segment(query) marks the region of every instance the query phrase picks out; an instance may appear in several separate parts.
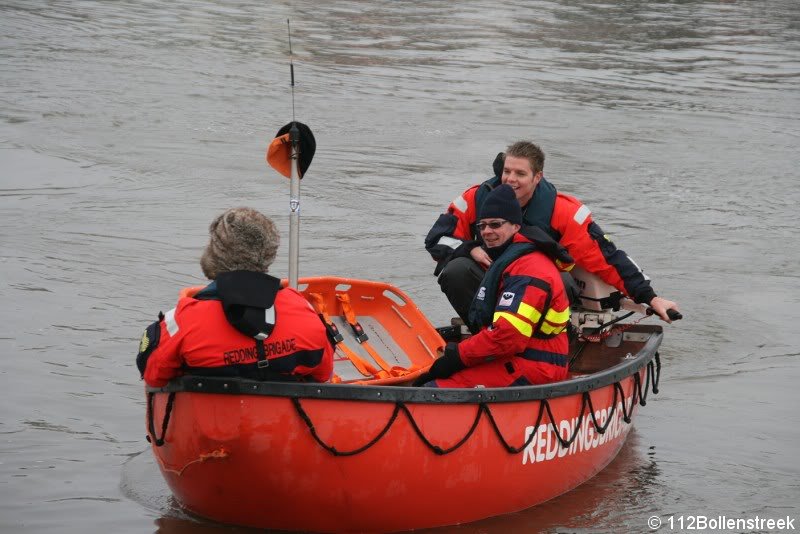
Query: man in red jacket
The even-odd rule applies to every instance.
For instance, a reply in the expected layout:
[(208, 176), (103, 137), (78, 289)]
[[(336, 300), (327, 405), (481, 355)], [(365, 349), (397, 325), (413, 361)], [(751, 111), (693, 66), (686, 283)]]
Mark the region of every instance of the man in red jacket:
[[(502, 184), (488, 194), (480, 209), (477, 228), (485, 245), (484, 251), (490, 264), (470, 310), (470, 320), (480, 331), (462, 343), (448, 343), (443, 356), (435, 361), (427, 374), (420, 378), (415, 384), (439, 387), (500, 387), (548, 383), (566, 378), (568, 363), (568, 341), (566, 329), (570, 316), (569, 303), (560, 273), (551, 257), (542, 252), (543, 248), (521, 233), (522, 213), (511, 186)], [(568, 255), (561, 258), (568, 262)]]
[(425, 241), (426, 248), (438, 264), (434, 274), (439, 276), (439, 284), (460, 317), (466, 321), (469, 307), (485, 271), (493, 261), (481, 246), (483, 240), (476, 228), (477, 214), (488, 193), (502, 183), (511, 186), (522, 209), (523, 225), (539, 227), (566, 248), (577, 264), (616, 288), (624, 295), (639, 303), (648, 304), (665, 322), (672, 322), (666, 313), (668, 309), (678, 310), (677, 303), (657, 296), (650, 284), (650, 280), (627, 254), (615, 246), (592, 219), (590, 210), (576, 198), (556, 191), (555, 187), (543, 177), (544, 153), (537, 145), (527, 141), (519, 141), (508, 147), (505, 154), (499, 154), (494, 166), (496, 176), (467, 190), (453, 201), (432, 227)]
[(210, 239), (201, 259), (202, 270), (211, 283), (194, 295), (181, 297), (176, 306), (147, 328), (141, 341), (136, 365), (149, 386), (160, 387), (180, 374), (240, 377), (264, 380), (305, 380), (323, 382), (331, 378), (333, 367), (333, 350), (324, 325), (303, 296), (292, 288), (280, 288), (280, 280), (267, 274), (268, 268), (274, 260), (279, 243), (279, 235), (272, 221), (257, 211), (249, 208), (234, 208), (216, 217), (209, 227)]

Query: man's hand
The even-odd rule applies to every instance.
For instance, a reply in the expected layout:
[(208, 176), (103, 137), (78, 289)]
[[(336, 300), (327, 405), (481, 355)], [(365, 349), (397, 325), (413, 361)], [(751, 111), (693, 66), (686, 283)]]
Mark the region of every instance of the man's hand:
[(649, 303), (649, 305), (659, 316), (662, 320), (668, 323), (672, 323), (672, 321), (667, 314), (667, 310), (672, 309), (679, 311), (677, 303), (660, 297), (654, 297)]
[(454, 342), (449, 342), (446, 346), (443, 355), (434, 361), (428, 371), (419, 376), (413, 383), (412, 386), (422, 386), (438, 378), (447, 378), (451, 376), (455, 373), (466, 368), (466, 365), (461, 361), (459, 353), (458, 344)]
[(433, 362), (428, 372), (432, 378), (447, 378), (457, 372), (466, 368), (461, 360), (457, 343), (453, 342), (448, 342), (445, 348), (444, 354)]
[(478, 264), (487, 269), (492, 264), (492, 260), (489, 256), (487, 252), (481, 247), (475, 247), (470, 251), (470, 255)]

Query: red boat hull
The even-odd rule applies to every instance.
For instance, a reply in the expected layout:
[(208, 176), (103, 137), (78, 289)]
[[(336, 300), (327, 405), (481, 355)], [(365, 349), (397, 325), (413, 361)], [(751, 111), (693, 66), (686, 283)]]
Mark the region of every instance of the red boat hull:
[[(449, 404), (444, 389), (429, 403), (418, 400), (421, 393), (437, 395), (436, 390), (417, 390), (412, 401), (379, 400), (381, 387), (373, 400), (346, 400), (315, 397), (336, 386), (291, 385), (317, 389), (300, 395), (236, 395), (179, 391), (170, 410), (166, 409), (168, 392), (152, 392), (152, 419), (160, 429), (167, 411), (170, 416), (163, 444), (152, 448), (171, 490), (186, 509), (213, 520), (262, 528), (331, 532), (370, 532), (406, 530), (456, 524), (526, 509), (572, 489), (595, 475), (617, 455), (631, 426), (624, 421), (633, 415), (653, 362), (626, 377), (590, 391), (518, 402), (492, 402), (492, 390), (486, 390), (485, 401)], [(564, 441), (577, 434), (568, 448), (559, 444), (553, 428), (558, 428)], [(527, 439), (531, 442), (520, 452), (509, 452), (509, 448), (522, 448)], [(458, 445), (462, 445), (447, 454), (438, 453)], [(606, 427), (603, 435), (595, 429)]]

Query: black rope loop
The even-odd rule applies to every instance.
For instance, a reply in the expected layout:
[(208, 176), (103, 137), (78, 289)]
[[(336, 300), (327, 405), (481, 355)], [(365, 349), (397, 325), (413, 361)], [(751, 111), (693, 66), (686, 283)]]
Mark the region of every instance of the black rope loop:
[(642, 404), (642, 387), (641, 378), (638, 371), (633, 374), (634, 384), (634, 388), (632, 396), (631, 411), (632, 414), (633, 408), (637, 403), (636, 397), (638, 392), (639, 399), (638, 402), (643, 406), (647, 403)]
[(320, 438), (313, 423), (308, 415), (303, 408), (299, 398), (292, 398), (292, 402), (298, 414), (304, 421), (316, 442), (325, 449), (335, 456), (350, 456), (358, 454), (370, 448), (382, 438), (389, 430), (399, 414), (401, 407), (401, 403), (396, 403), (392, 414), (387, 423), (378, 435), (363, 446), (349, 451), (339, 451), (333, 446), (327, 444)]
[[(607, 414), (607, 418), (605, 424), (601, 427), (598, 423), (595, 414), (595, 412), (589, 391), (583, 393), (587, 399), (591, 417), (596, 431), (600, 434), (603, 435), (609, 426), (616, 410), (618, 398), (618, 392), (616, 386), (614, 389), (614, 396), (612, 401), (611, 408)], [(624, 395), (623, 397), (623, 404), (624, 402)], [(615, 385), (619, 383), (615, 383)]]
[(176, 393), (170, 392), (167, 401), (164, 418), (162, 422), (161, 435), (160, 439), (156, 434), (154, 422), (154, 417), (153, 402), (155, 394), (152, 392), (147, 392), (147, 408), (148, 434), (145, 439), (159, 448), (164, 445), (167, 430), (174, 404)]
[(419, 427), (406, 405), (399, 401), (397, 404), (403, 410), (417, 435), (426, 446), (438, 455), (446, 455), (460, 448), (473, 434), (479, 423), (483, 412), (488, 409), (483, 403), (479, 404), (476, 416), (469, 430), (456, 444), (451, 447), (444, 449), (430, 442)]
[(646, 406), (646, 400), (650, 387), (650, 381), (651, 373), (653, 366), (652, 361), (647, 363), (647, 367), (645, 370), (645, 380), (644, 393), (640, 392), (640, 406)]
[[(340, 451), (322, 440), (309, 416), (302, 406), (300, 398), (291, 398), (292, 402), (297, 412), (308, 428), (315, 441), (326, 450), (335, 456), (352, 456), (365, 451), (381, 440), (394, 423), (401, 411), (405, 414), (415, 433), (425, 446), (438, 455), (446, 455), (458, 449), (466, 443), (476, 430), (484, 413), (488, 419), (489, 423), (500, 443), (509, 454), (517, 454), (525, 450), (534, 440), (546, 412), (548, 419), (547, 424), (552, 426), (559, 445), (563, 448), (569, 448), (577, 438), (588, 407), (593, 427), (598, 434), (603, 435), (609, 427), (620, 401), (624, 423), (631, 424), (634, 408), (638, 401), (640, 405), (645, 406), (652, 376), (653, 393), (657, 393), (657, 386), (660, 376), (660, 360), (656, 352), (656, 363), (648, 362), (645, 372), (646, 380), (643, 388), (639, 370), (632, 375), (634, 384), (631, 399), (630, 410), (626, 405), (624, 391), (620, 382), (613, 383), (614, 393), (612, 403), (604, 424), (600, 425), (597, 419), (591, 395), (588, 391), (583, 392), (581, 408), (571, 436), (567, 439), (563, 438), (556, 424), (550, 404), (546, 398), (539, 401), (539, 408), (533, 430), (519, 447), (512, 446), (503, 435), (487, 403), (478, 404), (474, 420), (465, 434), (452, 446), (444, 448), (431, 442), (423, 432), (407, 405), (401, 401), (397, 401), (392, 414), (383, 429), (365, 445), (349, 451)], [(168, 403), (161, 437), (165, 434), (174, 397), (173, 392)], [(149, 425), (154, 436), (151, 408), (152, 398), (149, 393), (148, 401)], [(157, 440), (157, 446), (163, 444), (163, 440)]]
[(620, 383), (614, 383), (615, 391), (618, 391), (622, 398), (622, 403), (623, 419), (626, 424), (630, 424), (632, 419), (633, 405), (632, 402), (631, 407), (630, 414), (627, 409), (624, 396), (624, 392)]
[(553, 422), (554, 418), (549, 403), (545, 400), (539, 402), (544, 402), (544, 403), (549, 419), (553, 425), (557, 439), (561, 447), (566, 448), (570, 447), (577, 437), (578, 434), (583, 421), (584, 416), (587, 403), (586, 397), (582, 395), (582, 403), (579, 415), (572, 435), (568, 440), (564, 440)]
[(549, 411), (549, 406), (546, 400), (541, 400), (537, 417), (533, 430), (520, 447), (515, 447), (509, 444), (502, 434), (494, 418), (488, 405), (482, 404), (481, 405), (486, 413), (495, 434), (507, 452), (511, 454), (517, 454), (527, 448), (534, 439), (544, 413), (545, 406), (548, 406), (548, 413)]
[(653, 372), (652, 390), (654, 394), (658, 394), (659, 391), (658, 386), (660, 380), (661, 366), (660, 357), (658, 351), (655, 354), (655, 368)]

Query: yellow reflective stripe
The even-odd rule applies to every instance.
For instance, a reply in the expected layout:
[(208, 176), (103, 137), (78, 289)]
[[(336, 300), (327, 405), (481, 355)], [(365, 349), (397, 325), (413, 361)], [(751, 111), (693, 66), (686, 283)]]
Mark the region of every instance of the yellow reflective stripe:
[(521, 302), (517, 310), (517, 313), (531, 321), (531, 323), (537, 324), (542, 314), (535, 308), (524, 302)]
[(541, 325), (540, 332), (546, 335), (555, 335), (561, 333), (565, 328), (567, 324), (562, 324), (555, 326), (549, 324), (545, 322)]
[(529, 324), (521, 319), (510, 313), (506, 312), (496, 312), (493, 318), (493, 322), (496, 322), (501, 317), (505, 319), (521, 333), (527, 337), (531, 336), (533, 331), (533, 327)]
[[(524, 302), (521, 302), (516, 313), (528, 319), (533, 323), (537, 323), (541, 317), (541, 313), (535, 308)], [(545, 320), (554, 323), (564, 323), (570, 320), (570, 309), (568, 308), (560, 312), (550, 308), (545, 315)]]
[(558, 312), (552, 308), (548, 310), (545, 316), (545, 320), (551, 323), (557, 324), (560, 323), (566, 323), (570, 318), (570, 309), (568, 306), (564, 311)]
[[(562, 332), (570, 318), (570, 309), (568, 308), (560, 312), (550, 308), (545, 315), (545, 322), (541, 325), (540, 330), (543, 334), (550, 335), (554, 335)], [(524, 302), (520, 302), (517, 313), (529, 320), (532, 324), (537, 324), (541, 317), (541, 313), (535, 308)]]
[(575, 267), (575, 263), (566, 263), (561, 261), (557, 259), (555, 263), (558, 269), (563, 272), (569, 272)]
[[(561, 311), (557, 311), (551, 308), (546, 313), (540, 329), (541, 333), (548, 335), (554, 335), (563, 331), (570, 318), (570, 308), (568, 307)], [(510, 322), (522, 333), (527, 336), (532, 335), (532, 327), (514, 315), (506, 312), (496, 312), (494, 316), (495, 321), (501, 315)], [(517, 310), (517, 314), (528, 320), (535, 325), (540, 321), (542, 314), (534, 307), (522, 301)]]
[(545, 315), (545, 320), (540, 328), (540, 332), (546, 335), (555, 335), (563, 331), (570, 318), (570, 309), (568, 306), (566, 309), (560, 312), (550, 308)]

